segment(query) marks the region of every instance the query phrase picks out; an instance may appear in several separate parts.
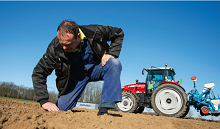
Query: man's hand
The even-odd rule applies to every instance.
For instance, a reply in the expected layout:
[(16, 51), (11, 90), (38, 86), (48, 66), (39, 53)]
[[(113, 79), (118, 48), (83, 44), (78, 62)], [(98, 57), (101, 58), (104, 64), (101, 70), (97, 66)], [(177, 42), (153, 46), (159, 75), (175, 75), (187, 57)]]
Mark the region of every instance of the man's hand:
[(110, 58), (115, 58), (113, 56), (108, 54), (104, 54), (101, 60), (101, 61), (103, 67)]
[(48, 103), (44, 103), (42, 106), (43, 108), (49, 111), (59, 111), (59, 108), (54, 104), (50, 102), (46, 102)]

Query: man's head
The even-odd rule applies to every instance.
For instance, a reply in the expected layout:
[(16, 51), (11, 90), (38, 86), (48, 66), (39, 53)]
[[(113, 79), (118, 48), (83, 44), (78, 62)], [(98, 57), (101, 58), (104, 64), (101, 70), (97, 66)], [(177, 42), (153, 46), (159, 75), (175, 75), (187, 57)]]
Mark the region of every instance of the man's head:
[(79, 28), (77, 24), (74, 21), (64, 20), (59, 26), (57, 30), (57, 36), (61, 45), (66, 52), (71, 52), (80, 44), (80, 40), (81, 36), (79, 32)]

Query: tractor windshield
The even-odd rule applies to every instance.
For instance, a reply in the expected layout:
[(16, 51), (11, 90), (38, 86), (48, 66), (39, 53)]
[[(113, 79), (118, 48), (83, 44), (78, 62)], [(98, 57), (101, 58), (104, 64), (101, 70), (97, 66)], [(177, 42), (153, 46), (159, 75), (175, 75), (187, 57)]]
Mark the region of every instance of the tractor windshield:
[(157, 81), (163, 81), (163, 71), (161, 70), (151, 70), (150, 79), (150, 80)]
[(164, 70), (164, 75), (165, 81), (175, 82), (174, 81), (174, 75), (173, 71), (168, 70)]
[(148, 74), (147, 82), (148, 92), (152, 92), (153, 88), (154, 90), (155, 88), (159, 83), (163, 82), (163, 70), (158, 69), (156, 70), (151, 70)]
[(168, 69), (154, 69), (150, 70), (148, 74), (147, 81), (148, 90), (151, 91), (151, 90), (156, 88), (157, 85), (163, 82), (174, 82), (174, 72), (172, 70)]

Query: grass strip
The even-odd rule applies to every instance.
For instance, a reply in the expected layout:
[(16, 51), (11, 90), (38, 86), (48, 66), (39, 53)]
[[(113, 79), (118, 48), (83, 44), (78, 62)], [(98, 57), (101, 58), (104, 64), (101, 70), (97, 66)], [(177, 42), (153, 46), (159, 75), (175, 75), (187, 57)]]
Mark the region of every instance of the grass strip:
[(27, 100), (14, 98), (6, 97), (4, 97), (0, 96), (0, 99), (4, 99), (15, 100), (21, 101), (32, 102), (37, 103), (39, 102)]

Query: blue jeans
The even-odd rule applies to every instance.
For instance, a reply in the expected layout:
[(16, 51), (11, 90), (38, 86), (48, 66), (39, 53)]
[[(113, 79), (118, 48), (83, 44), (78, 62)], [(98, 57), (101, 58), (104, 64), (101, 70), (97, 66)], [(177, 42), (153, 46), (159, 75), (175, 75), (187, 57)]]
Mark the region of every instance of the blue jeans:
[(81, 74), (79, 74), (74, 77), (70, 79), (72, 85), (67, 88), (65, 94), (60, 96), (56, 104), (60, 110), (61, 110), (65, 111), (70, 110), (74, 107), (75, 107), (78, 100), (81, 96), (88, 82), (93, 81), (102, 80), (104, 81), (100, 101), (100, 105), (101, 107), (114, 108), (114, 102), (116, 102), (121, 101), (122, 97), (121, 84), (120, 80), (120, 76), (122, 68), (121, 64), (118, 60), (114, 58), (110, 58), (106, 63), (105, 66), (102, 66), (101, 63), (95, 66), (93, 70), (85, 75)]

